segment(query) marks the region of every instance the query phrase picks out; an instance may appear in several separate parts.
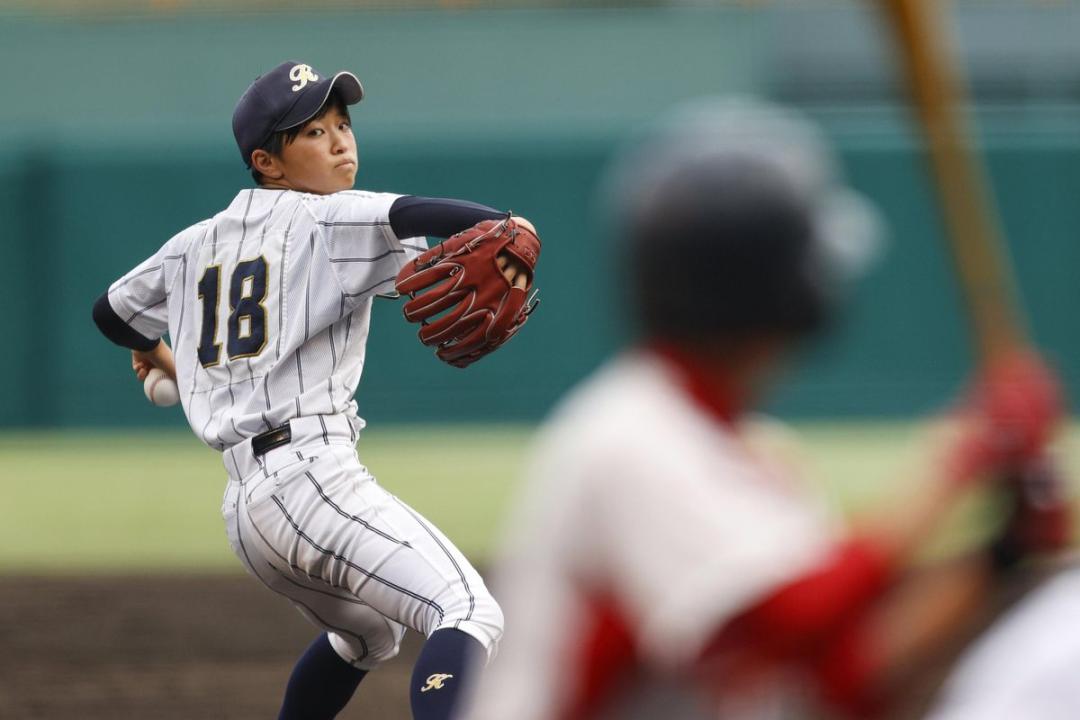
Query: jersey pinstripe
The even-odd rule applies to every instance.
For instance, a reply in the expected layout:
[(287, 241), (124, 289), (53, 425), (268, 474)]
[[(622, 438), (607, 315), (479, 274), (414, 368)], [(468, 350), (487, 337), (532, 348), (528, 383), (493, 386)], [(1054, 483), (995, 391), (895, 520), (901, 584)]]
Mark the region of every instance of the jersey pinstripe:
[(376, 295), (393, 293), (393, 281), (400, 267), (426, 249), (426, 238), (396, 238), (389, 224), (389, 208), (399, 195), (358, 191), (321, 195), (259, 188), (241, 191), (225, 210), (178, 233), (152, 256), (111, 285), (107, 296), (114, 311), (138, 332), (151, 339), (168, 334), (175, 354), (182, 405), (191, 427), (201, 440), (218, 451), (300, 416), (345, 414), (358, 431), (362, 425), (353, 396), (363, 369), (372, 301)]

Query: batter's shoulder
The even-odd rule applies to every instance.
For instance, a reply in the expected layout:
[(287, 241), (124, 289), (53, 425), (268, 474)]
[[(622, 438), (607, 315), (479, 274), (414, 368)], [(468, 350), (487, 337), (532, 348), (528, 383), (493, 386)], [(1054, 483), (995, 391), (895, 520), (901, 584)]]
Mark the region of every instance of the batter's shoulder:
[(665, 388), (654, 369), (632, 354), (611, 359), (581, 382), (557, 404), (546, 425), (560, 436), (560, 443), (594, 448), (639, 448), (654, 435), (655, 426), (665, 421), (667, 401), (664, 395)]

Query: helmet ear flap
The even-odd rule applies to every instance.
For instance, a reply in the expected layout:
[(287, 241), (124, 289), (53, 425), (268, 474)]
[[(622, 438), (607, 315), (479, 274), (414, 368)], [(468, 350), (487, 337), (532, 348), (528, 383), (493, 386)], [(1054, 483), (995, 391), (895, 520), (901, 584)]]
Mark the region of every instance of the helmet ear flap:
[(812, 233), (807, 239), (796, 265), (790, 274), (789, 289), (782, 308), (778, 310), (777, 326), (795, 335), (804, 336), (816, 333), (825, 328), (833, 317), (837, 307), (837, 285), (820, 239), (816, 234)]

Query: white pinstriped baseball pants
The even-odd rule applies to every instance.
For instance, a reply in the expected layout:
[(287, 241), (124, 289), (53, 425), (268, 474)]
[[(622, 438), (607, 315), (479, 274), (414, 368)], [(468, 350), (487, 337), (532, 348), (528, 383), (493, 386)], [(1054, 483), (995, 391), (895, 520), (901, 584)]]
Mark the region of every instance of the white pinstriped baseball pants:
[(503, 615), (478, 573), (450, 541), (426, 519), (378, 485), (356, 455), (353, 430), (344, 416), (304, 417), (291, 421), (292, 441), (256, 459), (247, 440), (225, 451), (224, 462), (229, 475), (222, 510), (229, 542), (246, 569), (271, 590), (288, 598), (310, 622), (326, 630), (336, 652), (357, 668), (368, 670), (397, 654), (406, 626), (428, 635), (441, 628), (457, 628), (478, 640), (491, 656), (502, 633)]

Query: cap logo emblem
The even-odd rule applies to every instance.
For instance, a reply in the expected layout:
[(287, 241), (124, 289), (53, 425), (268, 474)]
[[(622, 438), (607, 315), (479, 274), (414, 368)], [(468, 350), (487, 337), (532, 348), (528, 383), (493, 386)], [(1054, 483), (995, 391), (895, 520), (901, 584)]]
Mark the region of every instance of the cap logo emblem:
[(310, 82), (315, 82), (319, 79), (310, 66), (306, 64), (300, 64), (292, 67), (289, 74), (289, 79), (297, 83), (291, 88), (293, 92), (297, 92), (301, 90)]

